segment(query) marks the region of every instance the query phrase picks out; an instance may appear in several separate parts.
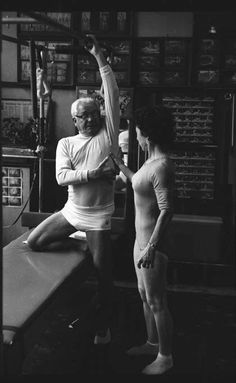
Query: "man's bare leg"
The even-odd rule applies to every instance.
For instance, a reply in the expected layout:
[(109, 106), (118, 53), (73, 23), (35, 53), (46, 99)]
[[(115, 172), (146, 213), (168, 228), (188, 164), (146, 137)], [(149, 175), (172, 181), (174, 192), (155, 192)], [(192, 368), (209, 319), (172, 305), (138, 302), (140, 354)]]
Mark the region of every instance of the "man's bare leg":
[(101, 336), (106, 335), (111, 319), (111, 310), (113, 295), (112, 263), (111, 246), (110, 231), (94, 231), (96, 230), (86, 232), (88, 244), (89, 249), (92, 255), (93, 262), (97, 277), (98, 283), (98, 289), (99, 311), (97, 327)]
[(61, 212), (58, 212), (53, 214), (46, 219), (37, 226), (30, 234), (27, 240), (28, 245), (32, 250), (39, 251), (63, 249), (67, 248), (75, 241), (68, 237), (77, 230), (64, 218)]

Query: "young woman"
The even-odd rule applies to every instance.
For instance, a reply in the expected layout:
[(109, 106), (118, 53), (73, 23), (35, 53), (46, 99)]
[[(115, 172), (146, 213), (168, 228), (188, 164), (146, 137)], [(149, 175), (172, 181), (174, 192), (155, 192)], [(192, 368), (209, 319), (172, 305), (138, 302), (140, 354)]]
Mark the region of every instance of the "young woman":
[(142, 300), (147, 333), (147, 342), (140, 346), (134, 347), (127, 351), (129, 355), (152, 354), (158, 355), (154, 362), (145, 367), (142, 372), (147, 375), (162, 374), (173, 366), (172, 349), (172, 320), (167, 306), (166, 295), (166, 273), (168, 259), (165, 253), (165, 245), (168, 240), (168, 229), (173, 213), (174, 165), (169, 156), (168, 151), (174, 139), (174, 119), (169, 109), (161, 105), (153, 107), (145, 107), (136, 111), (135, 118), (135, 123), (138, 143), (143, 151), (147, 151), (148, 157), (140, 169), (135, 173), (125, 166), (121, 159), (111, 154), (112, 159), (132, 184), (134, 193), (135, 213), (135, 223), (136, 237), (134, 247), (134, 262), (140, 296)]

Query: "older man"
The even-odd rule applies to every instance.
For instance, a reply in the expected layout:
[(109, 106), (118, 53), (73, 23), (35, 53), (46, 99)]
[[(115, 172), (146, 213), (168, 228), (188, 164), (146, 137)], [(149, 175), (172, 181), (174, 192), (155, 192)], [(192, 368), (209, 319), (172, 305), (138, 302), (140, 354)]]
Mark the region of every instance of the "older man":
[[(51, 249), (66, 243), (69, 236), (77, 230), (85, 231), (89, 248), (92, 255), (94, 266), (97, 272), (100, 302), (100, 307), (104, 309), (109, 307), (113, 288), (111, 262), (110, 241), (111, 217), (114, 211), (114, 189), (115, 171), (114, 166), (108, 155), (112, 152), (117, 155), (118, 149), (118, 138), (120, 117), (119, 110), (119, 90), (113, 73), (103, 54), (101, 49), (95, 37), (91, 34), (92, 46), (88, 50), (95, 58), (98, 64), (102, 80), (105, 103), (105, 119), (100, 118), (100, 108), (95, 99), (88, 97), (79, 98), (71, 105), (71, 115), (78, 133), (77, 135), (63, 138), (58, 142), (56, 153), (56, 177), (59, 185), (68, 187), (68, 199), (62, 210), (52, 215), (35, 228), (28, 238), (28, 245), (35, 250)], [(107, 343), (110, 339), (109, 321), (108, 317), (103, 321), (95, 338), (95, 343)]]

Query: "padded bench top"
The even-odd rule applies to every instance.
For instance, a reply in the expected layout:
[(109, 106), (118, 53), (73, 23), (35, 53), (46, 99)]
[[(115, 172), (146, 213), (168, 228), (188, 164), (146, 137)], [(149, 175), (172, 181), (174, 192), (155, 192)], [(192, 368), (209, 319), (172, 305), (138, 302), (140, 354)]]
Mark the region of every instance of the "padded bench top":
[(58, 287), (75, 269), (81, 267), (86, 258), (86, 251), (74, 249), (52, 252), (33, 252), (23, 241), (27, 239), (30, 231), (28, 231), (3, 248), (3, 323), (4, 343), (11, 343), (16, 332), (26, 321), (47, 299)]

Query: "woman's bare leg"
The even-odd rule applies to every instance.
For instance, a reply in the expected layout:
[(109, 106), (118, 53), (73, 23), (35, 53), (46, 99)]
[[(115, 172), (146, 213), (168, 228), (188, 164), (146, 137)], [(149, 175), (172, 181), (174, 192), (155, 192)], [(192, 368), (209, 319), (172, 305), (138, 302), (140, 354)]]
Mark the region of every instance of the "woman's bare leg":
[(148, 269), (142, 268), (143, 280), (146, 294), (147, 302), (154, 315), (159, 341), (159, 354), (154, 362), (146, 367), (143, 371), (146, 374), (161, 374), (173, 366), (173, 362), (171, 353), (172, 351), (172, 339), (173, 325), (171, 316), (167, 306), (166, 293), (166, 280), (167, 258), (163, 253), (157, 252), (156, 255), (154, 267)]
[(143, 276), (141, 270), (137, 268), (137, 260), (140, 255), (140, 251), (137, 242), (135, 242), (134, 251), (134, 262), (137, 279), (139, 293), (143, 303), (143, 309), (147, 335), (147, 340), (143, 345), (135, 346), (128, 350), (127, 353), (129, 355), (133, 355), (152, 354), (157, 355), (158, 351), (158, 335), (157, 331), (156, 322), (153, 313), (148, 304), (147, 301), (144, 284), (143, 280)]

